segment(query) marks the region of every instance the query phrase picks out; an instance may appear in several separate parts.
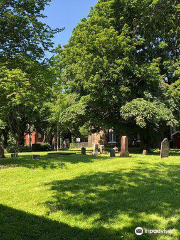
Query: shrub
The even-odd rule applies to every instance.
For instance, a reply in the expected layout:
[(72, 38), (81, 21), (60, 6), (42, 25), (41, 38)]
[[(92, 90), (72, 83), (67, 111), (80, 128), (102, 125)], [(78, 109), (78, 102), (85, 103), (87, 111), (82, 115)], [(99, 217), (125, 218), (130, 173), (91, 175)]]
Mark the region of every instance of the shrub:
[(20, 151), (23, 152), (32, 152), (32, 148), (28, 146), (25, 146), (21, 148)]
[(38, 152), (41, 151), (51, 151), (52, 149), (50, 144), (46, 143), (36, 143), (38, 144), (33, 144), (32, 147), (32, 151)]
[(73, 143), (71, 143), (69, 149), (69, 150), (74, 149), (76, 149), (76, 145)]
[(9, 143), (7, 148), (7, 152), (10, 153), (14, 153), (18, 152), (18, 146), (14, 143)]
[(14, 153), (18, 152), (18, 149), (16, 145), (15, 144), (13, 145), (9, 145), (7, 148), (7, 152), (10, 153)]
[(10, 133), (8, 136), (8, 144), (7, 149), (6, 149), (8, 153), (14, 153), (18, 152), (18, 147), (12, 135)]

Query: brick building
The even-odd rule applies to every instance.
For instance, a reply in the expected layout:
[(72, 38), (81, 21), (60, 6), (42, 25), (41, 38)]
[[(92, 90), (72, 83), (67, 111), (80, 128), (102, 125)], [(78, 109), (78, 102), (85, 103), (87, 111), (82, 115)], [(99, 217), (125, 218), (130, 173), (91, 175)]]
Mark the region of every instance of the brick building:
[(34, 144), (41, 143), (43, 142), (45, 137), (44, 133), (35, 132), (35, 131), (30, 134), (26, 134), (25, 132), (24, 137), (24, 146), (28, 146), (30, 147)]

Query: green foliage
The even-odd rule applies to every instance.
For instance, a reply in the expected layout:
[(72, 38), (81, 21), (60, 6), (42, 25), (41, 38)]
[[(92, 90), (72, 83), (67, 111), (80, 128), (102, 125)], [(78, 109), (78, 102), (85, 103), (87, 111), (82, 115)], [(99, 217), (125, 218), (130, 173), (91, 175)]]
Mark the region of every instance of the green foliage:
[(7, 152), (10, 153), (15, 153), (19, 151), (19, 150), (14, 138), (13, 139), (13, 135), (10, 133), (9, 133), (8, 137), (8, 141), (7, 144), (8, 142)]
[(54, 34), (60, 32), (62, 29), (52, 29), (46, 24), (40, 21), (45, 17), (42, 12), (50, 1), (48, 0), (41, 0), (29, 1), (25, 0), (17, 1), (11, 0), (9, 1), (1, 1), (0, 4), (0, 118), (3, 123), (4, 137), (7, 137), (8, 132), (12, 133), (18, 145), (24, 145), (24, 133), (27, 129), (28, 125), (35, 126), (40, 129), (47, 127), (43, 121), (45, 113), (40, 114), (40, 110), (45, 100), (50, 98), (52, 86), (56, 80), (53, 72), (49, 68), (49, 62), (44, 59), (45, 51), (51, 51), (53, 46), (53, 40)]
[(85, 123), (84, 125), (79, 128), (79, 133), (80, 131), (81, 136), (86, 137), (88, 137), (89, 133), (90, 135), (90, 130), (89, 123)]
[(76, 149), (76, 144), (75, 146), (74, 142), (72, 142), (69, 148), (69, 150)]
[(35, 125), (40, 128), (38, 122), (43, 122), (39, 119), (41, 118), (39, 109), (40, 109), (43, 103), (49, 96), (51, 92), (51, 88), (55, 79), (52, 78), (53, 75), (50, 76), (50, 72), (47, 64), (29, 61), (27, 62), (24, 61), (23, 70), (20, 68), (10, 69), (5, 65), (0, 65), (0, 119), (5, 122), (7, 127), (19, 144), (23, 146), (23, 141), (24, 133), (26, 130), (27, 124)]
[(121, 115), (124, 119), (129, 121), (130, 120), (135, 121), (136, 125), (140, 127), (141, 128), (146, 128), (147, 125), (152, 125), (156, 129), (160, 128), (159, 127), (163, 122), (170, 126), (172, 126), (178, 123), (179, 122), (175, 121), (174, 117), (171, 110), (165, 107), (165, 104), (160, 103), (157, 101), (152, 102), (144, 100), (145, 99), (136, 99), (130, 102), (129, 102), (121, 108)]
[(44, 51), (52, 50), (53, 44), (52, 39), (55, 33), (60, 32), (62, 29), (57, 29), (53, 30), (46, 24), (41, 22), (41, 19), (45, 17), (42, 13), (46, 5), (52, 0), (39, 0), (31, 1), (23, 0), (19, 1), (9, 0), (4, 0), (0, 2), (0, 56), (1, 57), (9, 58), (20, 54), (26, 55), (30, 58), (40, 58), (44, 57)]
[[(69, 42), (64, 48), (57, 48), (56, 64), (61, 70), (61, 76), (66, 93), (77, 94), (78, 98), (78, 102), (85, 99), (86, 105), (82, 113), (84, 122), (90, 121), (91, 125), (101, 128), (109, 128), (113, 126), (116, 129), (122, 129), (130, 124), (133, 118), (137, 126), (144, 127), (151, 123), (157, 129), (163, 125), (176, 124), (180, 114), (179, 102), (176, 97), (179, 96), (179, 63), (179, 48), (180, 44), (179, 25), (180, 21), (179, 14), (179, 4), (175, 1), (154, 1), (142, 0), (138, 1), (118, 0), (99, 0), (94, 9), (92, 9), (87, 19), (83, 19), (81, 23), (75, 28)], [(136, 113), (141, 107), (138, 99), (142, 99), (142, 107), (145, 111), (142, 117)], [(124, 114), (119, 113), (121, 108)], [(151, 106), (154, 102), (155, 107)], [(170, 86), (175, 83), (173, 87)]]
[(36, 152), (43, 151), (51, 151), (52, 149), (51, 150), (51, 145), (47, 143), (36, 143), (38, 144), (33, 144), (32, 147), (32, 151)]
[(22, 148), (21, 146), (20, 152), (32, 152), (32, 148), (28, 146), (23, 146)]

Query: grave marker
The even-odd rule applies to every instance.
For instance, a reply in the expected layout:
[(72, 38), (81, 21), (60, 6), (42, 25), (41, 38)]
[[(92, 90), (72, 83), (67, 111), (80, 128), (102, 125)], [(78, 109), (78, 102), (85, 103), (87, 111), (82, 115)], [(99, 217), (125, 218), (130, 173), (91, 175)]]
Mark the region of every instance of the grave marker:
[(169, 141), (167, 138), (163, 140), (161, 144), (161, 153), (160, 154), (161, 158), (164, 158), (169, 157), (169, 149), (170, 151), (169, 146)]
[(98, 151), (99, 145), (98, 144), (94, 144), (92, 155), (98, 155)]
[(123, 157), (129, 157), (128, 146), (128, 137), (126, 136), (122, 136), (121, 141), (121, 151), (120, 156)]
[(86, 149), (87, 148), (83, 147), (81, 149), (81, 155), (86, 155)]
[(100, 145), (100, 154), (104, 154), (105, 148), (105, 146), (104, 145)]
[(115, 157), (115, 150), (113, 149), (111, 149), (110, 153), (110, 157)]

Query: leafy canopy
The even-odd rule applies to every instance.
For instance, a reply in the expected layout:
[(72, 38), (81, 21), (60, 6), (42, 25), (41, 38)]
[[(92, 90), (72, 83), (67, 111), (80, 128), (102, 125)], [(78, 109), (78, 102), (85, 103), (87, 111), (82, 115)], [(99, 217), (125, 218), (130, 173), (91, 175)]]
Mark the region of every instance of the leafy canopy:
[(75, 93), (79, 95), (79, 100), (86, 98), (86, 110), (84, 114), (89, 121), (95, 126), (103, 128), (113, 127), (121, 130), (124, 125), (132, 123), (139, 127), (146, 129), (152, 124), (156, 132), (163, 125), (171, 125), (175, 124), (180, 115), (179, 104), (176, 99), (177, 95), (179, 96), (179, 77), (177, 73), (179, 70), (180, 22), (180, 6), (177, 1), (173, 0), (164, 1), (164, 0), (153, 1), (145, 0), (99, 0), (94, 9), (92, 9), (87, 19), (83, 19), (81, 23), (75, 28), (68, 44), (62, 49), (57, 49), (57, 59), (59, 59), (62, 71), (61, 75), (64, 82), (64, 87), (67, 93)]

